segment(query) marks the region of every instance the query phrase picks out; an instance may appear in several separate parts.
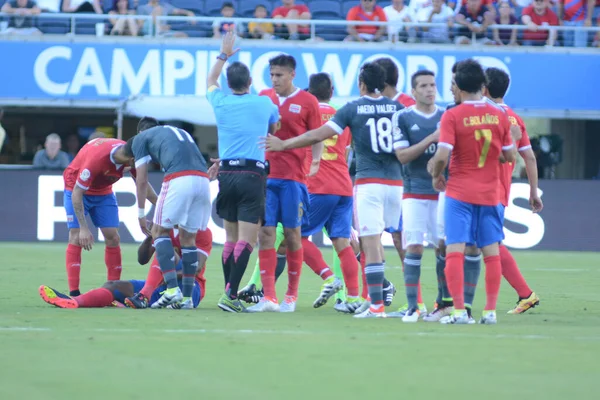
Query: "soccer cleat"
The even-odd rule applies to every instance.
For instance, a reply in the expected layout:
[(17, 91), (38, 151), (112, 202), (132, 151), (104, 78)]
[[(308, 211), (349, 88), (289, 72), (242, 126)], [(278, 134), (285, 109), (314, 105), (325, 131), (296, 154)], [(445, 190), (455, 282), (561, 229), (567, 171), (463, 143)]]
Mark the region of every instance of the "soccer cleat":
[(194, 309), (194, 307), (193, 302), (191, 298), (188, 298), (188, 299), (178, 302), (170, 304), (165, 308), (169, 309)]
[(53, 305), (60, 308), (74, 309), (79, 307), (77, 301), (66, 295), (48, 286), (41, 285), (38, 290), (41, 297), (46, 303)]
[(482, 316), (482, 317), (479, 322), (481, 324), (485, 324), (490, 325), (497, 324), (496, 313), (495, 311), (485, 311), (484, 309)]
[[(398, 311), (391, 313), (388, 314), (388, 317), (397, 318), (402, 318), (408, 311), (408, 304), (404, 304), (403, 306), (398, 309)], [(419, 303), (418, 306), (420, 315), (427, 315), (427, 309), (424, 303)]]
[(344, 313), (348, 313), (349, 311), (347, 307), (346, 308), (346, 303), (341, 300), (342, 299), (337, 299), (334, 305), (334, 310), (338, 312)]
[(373, 310), (369, 307), (367, 310), (359, 314), (354, 315), (353, 317), (362, 319), (363, 318), (385, 318), (387, 317), (382, 307), (382, 311), (377, 312), (371, 311)]
[(125, 300), (125, 305), (130, 308), (135, 309), (144, 309), (148, 308), (148, 299), (143, 295), (144, 294), (138, 293), (131, 297), (127, 297)]
[(455, 310), (452, 315), (444, 317), (440, 320), (441, 325), (442, 324), (470, 324), (469, 320), (469, 316), (465, 310), (458, 312)]
[(441, 307), (440, 309), (438, 305), (438, 308), (435, 308), (434, 311), (424, 316), (423, 317), (423, 321), (428, 322), (438, 322), (444, 317), (449, 316), (453, 313), (454, 309), (453, 307)]
[(384, 304), (386, 307), (391, 305), (397, 291), (395, 286), (394, 286), (392, 282), (388, 282), (391, 284), (385, 288), (383, 288), (383, 292)]
[(293, 296), (290, 296), (286, 295), (284, 301), (280, 304), (279, 311), (280, 312), (284, 313), (288, 313), (295, 312), (296, 307), (297, 297)]
[(276, 300), (265, 296), (256, 304), (252, 306), (247, 308), (247, 312), (253, 313), (262, 312), (280, 312), (280, 307)]
[(242, 304), (242, 302), (238, 299), (231, 299), (227, 294), (223, 294), (218, 303), (218, 307), (222, 310), (227, 312), (236, 313), (242, 313), (246, 312), (246, 308)]
[(318, 308), (326, 304), (330, 297), (334, 295), (339, 291), (343, 289), (343, 282), (336, 277), (333, 276), (324, 281), (321, 292), (318, 298), (314, 301), (313, 306), (314, 308)]
[(507, 314), (521, 314), (532, 308), (539, 305), (540, 301), (539, 297), (533, 291), (530, 296), (526, 298), (519, 299), (515, 308), (507, 312)]
[(368, 310), (370, 308), (371, 304), (370, 300), (364, 300), (360, 305), (359, 307), (355, 309), (354, 314), (361, 314)]
[(420, 312), (418, 308), (410, 308), (402, 318), (402, 321), (406, 323), (414, 323), (418, 322), (420, 316)]
[(151, 308), (153, 309), (164, 308), (168, 305), (181, 302), (183, 300), (183, 296), (181, 291), (179, 287), (177, 287), (172, 290), (168, 289), (162, 293), (162, 295), (156, 302), (152, 303)]
[(112, 307), (121, 308), (126, 308), (126, 306), (122, 303), (116, 300), (114, 300), (111, 304)]
[(239, 299), (247, 303), (251, 303), (255, 304), (260, 302), (264, 295), (262, 290), (257, 290), (256, 285), (254, 284), (250, 284), (238, 291), (238, 299)]

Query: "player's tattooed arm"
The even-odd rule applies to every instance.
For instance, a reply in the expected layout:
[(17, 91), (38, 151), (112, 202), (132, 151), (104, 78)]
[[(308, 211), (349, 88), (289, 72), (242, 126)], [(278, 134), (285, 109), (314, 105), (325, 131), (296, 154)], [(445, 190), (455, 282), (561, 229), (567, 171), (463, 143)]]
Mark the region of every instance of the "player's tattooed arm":
[(314, 176), (318, 172), (322, 155), (322, 154), (324, 147), (324, 143), (320, 142), (313, 145), (312, 146), (312, 159), (308, 176)]
[(72, 193), (72, 203), (75, 215), (80, 226), (79, 237), (80, 246), (88, 251), (92, 249), (93, 241), (93, 237), (86, 221), (83, 200), (84, 190), (80, 187), (76, 185)]
[(153, 185), (148, 184), (147, 192), (146, 195), (146, 199), (152, 203), (154, 205), (156, 205), (157, 201), (157, 194), (152, 186)]

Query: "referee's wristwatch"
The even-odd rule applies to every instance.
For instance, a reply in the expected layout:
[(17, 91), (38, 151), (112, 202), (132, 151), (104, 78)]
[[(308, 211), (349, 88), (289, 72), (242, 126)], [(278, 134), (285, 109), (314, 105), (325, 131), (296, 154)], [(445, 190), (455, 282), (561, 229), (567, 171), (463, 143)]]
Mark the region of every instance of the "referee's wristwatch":
[(226, 53), (222, 52), (216, 57), (216, 58), (225, 62), (228, 60), (228, 55)]

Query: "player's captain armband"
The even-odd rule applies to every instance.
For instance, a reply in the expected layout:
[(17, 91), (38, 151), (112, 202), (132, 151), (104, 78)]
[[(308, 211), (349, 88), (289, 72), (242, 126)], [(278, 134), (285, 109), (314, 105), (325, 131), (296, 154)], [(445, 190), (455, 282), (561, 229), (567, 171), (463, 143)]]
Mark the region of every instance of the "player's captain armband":
[(210, 93), (220, 88), (216, 85), (213, 85), (208, 88), (207, 93)]

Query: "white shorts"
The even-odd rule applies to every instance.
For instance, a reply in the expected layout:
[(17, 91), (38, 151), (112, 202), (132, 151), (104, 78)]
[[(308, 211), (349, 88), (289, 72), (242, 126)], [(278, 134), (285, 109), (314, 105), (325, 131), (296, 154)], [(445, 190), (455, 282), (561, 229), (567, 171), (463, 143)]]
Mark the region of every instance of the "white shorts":
[(394, 186), (376, 183), (355, 185), (355, 190), (357, 225), (359, 237), (382, 234), (386, 228), (397, 228), (401, 216), (402, 194), (403, 186)]
[(210, 196), (209, 179), (202, 176), (190, 175), (175, 178), (171, 180), (163, 182), (158, 199), (154, 216), (154, 223), (166, 229), (172, 229), (176, 224), (181, 229), (191, 233), (195, 233), (199, 230), (205, 230), (212, 212), (212, 208)]
[(405, 248), (410, 245), (422, 245), (425, 240), (436, 247), (438, 246), (438, 238), (437, 233), (438, 227), (437, 223), (438, 207), (438, 200), (421, 199), (411, 198), (405, 198), (403, 201), (404, 214), (403, 212), (403, 247)]
[(445, 192), (440, 192), (438, 197), (437, 218), (437, 235), (439, 240), (446, 240), (445, 229), (445, 217), (444, 213), (445, 203)]

